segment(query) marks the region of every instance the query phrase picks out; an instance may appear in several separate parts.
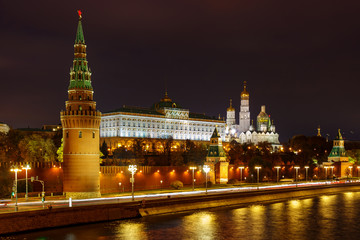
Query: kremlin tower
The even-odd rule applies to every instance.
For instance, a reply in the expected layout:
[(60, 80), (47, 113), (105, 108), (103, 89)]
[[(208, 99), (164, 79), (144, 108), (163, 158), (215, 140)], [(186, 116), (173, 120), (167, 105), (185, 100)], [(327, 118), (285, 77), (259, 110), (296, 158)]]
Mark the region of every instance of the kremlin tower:
[(241, 101), (239, 117), (239, 131), (241, 132), (247, 132), (250, 126), (250, 120), (249, 101), (249, 94), (246, 89), (246, 81), (244, 81), (244, 89), (242, 93), (241, 94)]
[(93, 90), (91, 82), (91, 72), (86, 59), (86, 48), (82, 26), (82, 18), (81, 13), (79, 10), (79, 19), (74, 48), (74, 56), (73, 65), (70, 69), (70, 81), (68, 89), (68, 101), (65, 102), (66, 110), (61, 112), (61, 121), (63, 129), (63, 141), (64, 145), (63, 152), (63, 169), (64, 175), (63, 190), (67, 198), (87, 198), (100, 197), (100, 177), (99, 173), (100, 169), (99, 160), (99, 129), (101, 118), (101, 113), (96, 110), (96, 103), (93, 99)]

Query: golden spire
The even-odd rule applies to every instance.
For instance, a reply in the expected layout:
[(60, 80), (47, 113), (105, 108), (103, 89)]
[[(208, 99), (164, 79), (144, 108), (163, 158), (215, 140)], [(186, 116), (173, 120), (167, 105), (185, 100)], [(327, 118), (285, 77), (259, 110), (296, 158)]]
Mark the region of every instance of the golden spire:
[(235, 111), (235, 110), (232, 106), (232, 99), (230, 99), (230, 107), (226, 109), (228, 110), (226, 111)]
[(321, 131), (320, 124), (317, 129), (318, 131), (317, 136), (320, 137), (321, 137)]
[(249, 94), (246, 89), (247, 85), (246, 87), (247, 82), (245, 80), (244, 82), (244, 89), (242, 93), (241, 94), (241, 99), (244, 100), (248, 100), (249, 98)]

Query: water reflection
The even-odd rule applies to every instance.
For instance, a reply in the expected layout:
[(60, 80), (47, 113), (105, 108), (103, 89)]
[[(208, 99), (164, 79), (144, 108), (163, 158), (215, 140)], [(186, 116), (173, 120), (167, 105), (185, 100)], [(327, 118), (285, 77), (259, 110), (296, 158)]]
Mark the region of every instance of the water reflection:
[(350, 192), (334, 195), (330, 195), (298, 200), (293, 200), (265, 205), (256, 205), (233, 209), (217, 209), (192, 213), (147, 217), (146, 218), (95, 224), (30, 233), (15, 236), (14, 239), (36, 239), (40, 237), (47, 239), (128, 239), (134, 240), (141, 239), (168, 239), (172, 240), (183, 239), (202, 239), (206, 240), (221, 239), (261, 240), (266, 239), (317, 240), (348, 239), (360, 239), (360, 225), (356, 223), (360, 217), (360, 192)]
[(145, 239), (147, 239), (146, 229), (144, 224), (130, 221), (126, 221), (128, 222), (120, 222), (115, 232), (117, 237), (121, 239), (144, 240)]
[(185, 238), (188, 239), (205, 239), (203, 240), (212, 239), (216, 239), (215, 237), (217, 234), (217, 228), (220, 222), (217, 222), (217, 218), (215, 213), (211, 212), (203, 211), (205, 212), (198, 212), (184, 217), (183, 223), (184, 225), (183, 233)]

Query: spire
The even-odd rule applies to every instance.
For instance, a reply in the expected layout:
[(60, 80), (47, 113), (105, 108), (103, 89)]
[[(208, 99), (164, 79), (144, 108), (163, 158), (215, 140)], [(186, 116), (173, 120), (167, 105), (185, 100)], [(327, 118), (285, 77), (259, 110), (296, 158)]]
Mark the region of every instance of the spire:
[(318, 137), (321, 137), (321, 131), (320, 124), (317, 129), (318, 133), (317, 134)]
[(84, 36), (83, 31), (82, 24), (81, 19), (82, 21), (82, 14), (81, 10), (78, 10), (79, 20), (77, 30), (75, 42), (75, 44), (85, 44)]
[(341, 131), (342, 130), (338, 129), (338, 134), (337, 139), (339, 140), (343, 140), (342, 136)]
[(211, 137), (212, 138), (220, 138), (220, 136), (217, 129), (217, 125), (216, 125), (213, 133)]
[(78, 10), (79, 18), (74, 48), (74, 58), (73, 65), (70, 72), (70, 80), (69, 89), (74, 89), (76, 88), (92, 90), (91, 79), (91, 72), (86, 59), (86, 48), (83, 31), (82, 24), (82, 15), (80, 10)]
[(227, 107), (227, 111), (235, 111), (235, 110), (232, 106), (232, 99), (230, 99), (230, 105), (228, 109)]
[(244, 89), (242, 93), (241, 94), (241, 99), (244, 100), (248, 100), (249, 98), (249, 94), (246, 89), (247, 85), (246, 86), (247, 82), (245, 80), (244, 82)]

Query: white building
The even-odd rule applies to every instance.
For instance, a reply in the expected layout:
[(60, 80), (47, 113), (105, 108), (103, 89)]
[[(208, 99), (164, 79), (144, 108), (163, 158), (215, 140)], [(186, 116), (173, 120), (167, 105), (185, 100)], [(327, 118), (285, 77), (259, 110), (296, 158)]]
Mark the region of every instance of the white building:
[(261, 106), (261, 110), (257, 118), (257, 127), (250, 123), (249, 95), (246, 89), (246, 82), (244, 82), (244, 89), (241, 95), (241, 100), (239, 116), (239, 124), (236, 124), (235, 114), (235, 110), (232, 106), (232, 102), (230, 100), (230, 106), (227, 110), (226, 128), (225, 132), (226, 136), (225, 140), (228, 141), (236, 140), (240, 143), (252, 143), (257, 144), (260, 142), (268, 142), (272, 145), (274, 149), (281, 146), (279, 140), (279, 134), (275, 132), (275, 125), (271, 121), (270, 117), (265, 110), (265, 105)]
[(8, 133), (10, 129), (10, 127), (6, 124), (2, 122), (0, 122), (0, 132), (4, 133)]
[(198, 114), (190, 112), (188, 109), (184, 109), (170, 99), (166, 93), (164, 98), (159, 102), (155, 104), (150, 108), (133, 107), (125, 106), (119, 109), (112, 111), (103, 113), (101, 118), (100, 133), (101, 138), (121, 137), (138, 138), (167, 138), (172, 136), (174, 140), (186, 140), (186, 139), (202, 141), (209, 141), (212, 134), (216, 126), (224, 141), (225, 139), (225, 122), (214, 117), (210, 117), (203, 114)]

